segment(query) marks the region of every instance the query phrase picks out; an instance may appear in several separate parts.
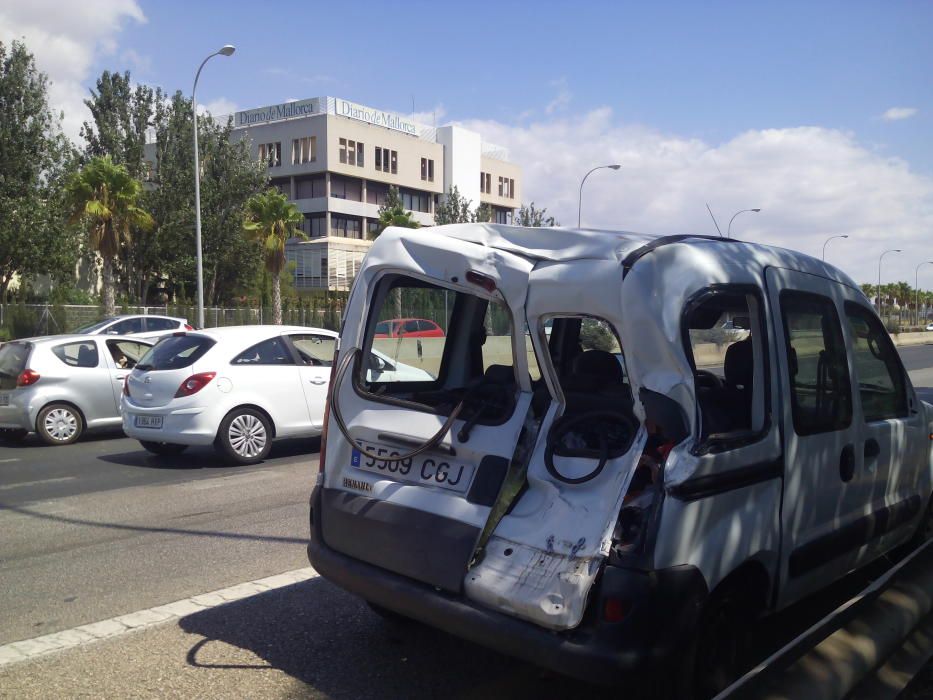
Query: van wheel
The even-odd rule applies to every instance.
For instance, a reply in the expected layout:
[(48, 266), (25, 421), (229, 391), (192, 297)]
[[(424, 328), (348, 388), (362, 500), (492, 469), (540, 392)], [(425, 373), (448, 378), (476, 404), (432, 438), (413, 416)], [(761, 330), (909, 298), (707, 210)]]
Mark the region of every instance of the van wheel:
[(754, 616), (752, 606), (735, 586), (714, 594), (708, 602), (701, 616), (695, 638), (691, 661), (694, 697), (698, 700), (714, 697), (732, 683), (745, 671), (751, 630), (750, 621)]
[(39, 412), (36, 423), (36, 430), (41, 440), (49, 445), (64, 445), (73, 443), (80, 437), (84, 429), (83, 419), (79, 412), (71, 405), (60, 403), (54, 403), (45, 407)]
[(176, 455), (182, 453), (187, 449), (188, 445), (172, 443), (145, 441), (140, 441), (140, 445), (146, 450), (154, 454), (167, 456), (168, 455)]
[(248, 408), (239, 408), (232, 411), (223, 419), (218, 432), (216, 444), (220, 452), (235, 463), (243, 465), (260, 462), (267, 457), (271, 449), (272, 430), (268, 419), (259, 411)]

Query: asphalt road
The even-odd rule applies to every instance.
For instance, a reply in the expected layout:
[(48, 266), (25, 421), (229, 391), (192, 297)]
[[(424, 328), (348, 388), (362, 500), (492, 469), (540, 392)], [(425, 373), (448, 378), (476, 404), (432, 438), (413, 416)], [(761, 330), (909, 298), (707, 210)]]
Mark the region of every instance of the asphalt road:
[[(306, 566), (307, 498), (317, 471), (317, 445), (308, 441), (279, 442), (267, 462), (250, 468), (224, 466), (209, 449), (172, 457), (153, 457), (126, 438), (103, 434), (65, 448), (45, 448), (32, 439), (0, 451), (0, 644), (25, 639), (161, 604), (242, 582)], [(594, 689), (417, 625), (399, 628), (374, 615), (362, 602), (319, 578), (191, 615), (149, 630), (0, 669), (0, 697), (128, 696), (435, 697), (591, 697)], [(786, 615), (761, 635), (777, 645), (865, 585), (873, 573), (866, 572)], [(933, 346), (902, 349), (901, 356), (923, 398), (933, 404)]]

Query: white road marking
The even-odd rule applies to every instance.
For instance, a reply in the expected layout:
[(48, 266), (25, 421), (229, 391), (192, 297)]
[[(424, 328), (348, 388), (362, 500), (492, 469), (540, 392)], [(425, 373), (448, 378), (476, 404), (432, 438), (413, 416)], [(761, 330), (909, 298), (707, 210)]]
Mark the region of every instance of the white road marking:
[(166, 604), (39, 637), (10, 643), (0, 646), (0, 666), (21, 661), (30, 660), (46, 654), (88, 644), (167, 622), (217, 606), (320, 576), (312, 568), (306, 567), (194, 596)]
[(9, 463), (21, 461), (20, 458), (10, 458), (6, 459), (0, 459), (0, 463)]
[(0, 487), (0, 491), (4, 491), (18, 488), (58, 482), (69, 481), (77, 479), (77, 476), (68, 476), (62, 477), (45, 479), (23, 482), (1, 486)]

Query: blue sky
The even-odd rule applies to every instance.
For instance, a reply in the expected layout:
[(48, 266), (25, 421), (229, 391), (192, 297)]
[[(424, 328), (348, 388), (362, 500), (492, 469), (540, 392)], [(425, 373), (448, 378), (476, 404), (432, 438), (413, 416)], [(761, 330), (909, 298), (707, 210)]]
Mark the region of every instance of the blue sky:
[[(913, 280), (916, 263), (933, 257), (933, 2), (536, 2), (326, 2), (195, 2), (126, 0), (62, 3), (55, 0), (0, 0), (0, 41), (23, 37), (52, 81), (51, 100), (65, 112), (65, 131), (75, 137), (86, 112), (81, 102), (101, 69), (131, 70), (134, 80), (188, 93), (201, 58), (228, 42), (238, 46), (234, 57), (213, 59), (202, 76), (198, 99), (216, 113), (327, 94), (406, 114), (414, 108), (422, 121), (460, 122), (507, 149), (524, 171), (521, 198), (547, 207), (564, 224), (575, 224), (579, 177), (595, 164), (622, 163), (622, 170), (597, 173), (587, 183), (584, 225), (659, 233), (715, 233), (705, 207), (708, 201), (723, 225), (736, 210), (760, 206), (761, 214), (743, 214), (732, 231), (738, 236), (819, 254), (828, 235), (850, 235), (831, 244), (829, 259), (861, 282), (876, 280), (878, 255), (888, 248), (904, 248), (904, 254), (885, 257), (884, 279)], [(923, 270), (933, 288), (933, 264)]]

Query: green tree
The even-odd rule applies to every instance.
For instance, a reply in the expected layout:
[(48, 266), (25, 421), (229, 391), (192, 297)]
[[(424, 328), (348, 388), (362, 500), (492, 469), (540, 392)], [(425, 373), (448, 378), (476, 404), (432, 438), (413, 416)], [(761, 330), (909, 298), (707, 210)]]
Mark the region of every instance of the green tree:
[(553, 216), (546, 216), (547, 208), (537, 209), (532, 201), (528, 206), (522, 205), (514, 221), (515, 225), (531, 227), (543, 227), (558, 226), (559, 224)]
[(419, 228), (420, 224), (412, 218), (412, 213), (404, 208), (397, 187), (390, 187), (384, 203), (380, 208), (378, 212), (378, 220), (377, 227), (374, 238), (379, 236), (387, 227), (391, 226), (409, 228)]
[(47, 76), (36, 69), (34, 58), (23, 43), (14, 41), (9, 47), (0, 42), (0, 302), (4, 301), (14, 277), (24, 278), (46, 273), (57, 279), (72, 277), (79, 254), (78, 232), (68, 225), (62, 195), (62, 183), (76, 163), (74, 148), (61, 133), (58, 120), (49, 109), (47, 97)]
[(149, 230), (154, 224), (152, 216), (138, 205), (142, 189), (138, 180), (131, 177), (124, 165), (115, 165), (109, 156), (93, 158), (87, 165), (69, 179), (66, 186), (67, 200), (72, 222), (82, 221), (87, 228), (89, 235), (88, 246), (100, 256), (102, 263), (102, 286), (105, 315), (115, 314), (115, 301), (113, 271), (114, 260), (124, 246), (129, 245), (131, 240), (131, 229)]
[(287, 198), (276, 189), (271, 188), (264, 192), (253, 196), (247, 203), (247, 219), (243, 225), (248, 237), (260, 243), (266, 270), (270, 277), (272, 289), (273, 323), (278, 325), (282, 324), (282, 304), (280, 275), (286, 263), (285, 246), (287, 240), (296, 236), (303, 238), (306, 236), (297, 227), (304, 217), (294, 204), (288, 202)]
[(474, 215), (474, 221), (478, 223), (487, 223), (492, 222), (494, 213), (492, 207), (487, 203), (481, 203), (477, 208)]
[[(220, 124), (210, 117), (202, 116), (199, 120), (199, 143), (201, 182), (202, 245), (204, 266), (205, 300), (208, 305), (225, 303), (239, 296), (259, 295), (262, 286), (260, 257), (257, 243), (242, 235), (246, 202), (254, 195), (263, 191), (268, 182), (267, 170), (251, 157), (248, 139), (232, 139), (232, 121)], [(155, 104), (155, 159), (154, 180), (145, 197), (146, 205), (159, 223), (155, 237), (148, 237), (143, 243), (152, 249), (139, 256), (148, 261), (147, 286), (161, 279), (172, 291), (196, 289), (194, 230), (194, 187), (192, 143), (193, 129), (190, 101), (177, 91), (170, 101)]]
[(461, 195), (455, 184), (444, 197), (444, 201), (437, 205), (434, 216), (435, 225), (443, 225), (447, 224), (472, 222), (474, 219), (471, 209), (472, 200), (468, 200)]

